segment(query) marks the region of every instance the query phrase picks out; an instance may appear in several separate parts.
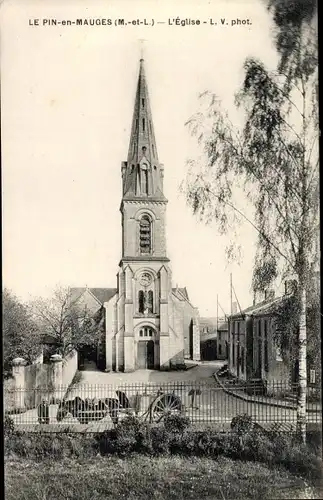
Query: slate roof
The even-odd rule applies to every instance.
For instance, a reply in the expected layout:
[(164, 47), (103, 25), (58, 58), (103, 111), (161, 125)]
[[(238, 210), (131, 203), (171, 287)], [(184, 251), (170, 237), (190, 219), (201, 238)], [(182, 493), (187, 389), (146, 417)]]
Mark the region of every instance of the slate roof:
[(105, 302), (109, 301), (117, 292), (117, 288), (91, 288), (90, 290), (95, 297), (103, 304)]
[[(176, 292), (179, 291), (185, 298), (185, 299), (189, 301), (189, 298), (186, 287), (182, 288), (178, 288), (174, 287), (176, 288), (172, 288), (172, 292), (176, 295)], [(177, 295), (178, 297), (178, 294)]]
[(108, 302), (117, 292), (117, 288), (92, 288), (80, 287), (78, 288), (71, 288), (71, 292), (72, 300), (76, 300), (88, 289), (98, 300), (102, 305), (104, 302)]
[[(102, 304), (109, 301), (117, 292), (117, 288), (87, 288), (98, 300)], [(73, 301), (78, 299), (87, 289), (86, 287), (78, 287), (76, 288), (71, 288), (71, 295)], [(182, 288), (172, 288), (173, 293), (179, 292), (186, 300), (190, 300), (189, 299), (186, 287)], [(179, 294), (176, 295), (182, 298)]]
[(257, 304), (248, 307), (243, 310), (236, 313), (228, 318), (238, 318), (243, 315), (252, 316), (256, 316), (273, 313), (277, 307), (286, 297), (282, 296), (274, 299), (265, 300)]

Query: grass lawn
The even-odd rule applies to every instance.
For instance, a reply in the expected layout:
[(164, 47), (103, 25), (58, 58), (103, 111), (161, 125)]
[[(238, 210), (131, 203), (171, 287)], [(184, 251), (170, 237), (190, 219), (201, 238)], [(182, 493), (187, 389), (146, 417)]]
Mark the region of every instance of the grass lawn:
[(134, 455), (125, 459), (114, 457), (99, 457), (86, 460), (66, 459), (62, 461), (48, 460), (40, 462), (24, 459), (8, 459), (5, 464), (5, 491), (7, 500), (102, 500), (116, 500), (124, 498), (128, 500), (190, 500), (202, 500), (206, 499), (233, 500), (297, 498), (323, 498), (318, 494), (314, 496), (305, 496), (303, 481), (284, 470), (267, 468), (265, 465), (251, 462), (234, 461), (221, 457), (217, 460), (205, 458), (184, 458), (176, 456), (164, 457), (150, 457), (139, 455)]

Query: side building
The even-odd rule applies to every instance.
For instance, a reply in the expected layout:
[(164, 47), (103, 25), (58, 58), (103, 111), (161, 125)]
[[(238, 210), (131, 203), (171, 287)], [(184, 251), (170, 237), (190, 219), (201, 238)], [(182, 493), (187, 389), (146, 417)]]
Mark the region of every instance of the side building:
[(228, 320), (224, 317), (200, 317), (200, 331), (201, 353), (201, 361), (220, 360), (224, 360), (228, 359)]
[[(279, 339), (284, 332), (279, 331), (279, 318), (283, 314), (286, 306), (293, 296), (296, 285), (295, 280), (287, 280), (285, 284), (285, 294), (279, 297), (275, 297), (274, 291), (270, 290), (265, 293), (264, 299), (243, 310), (231, 315), (229, 319), (229, 369), (232, 374), (242, 381), (277, 382), (296, 383), (298, 379), (298, 367), (297, 354), (295, 350), (295, 340), (297, 336), (297, 329), (286, 338), (285, 334), (284, 349)], [(313, 291), (316, 287), (315, 283), (307, 295), (308, 299), (307, 310), (307, 360), (308, 380), (314, 383), (320, 376), (320, 340), (317, 313), (317, 307), (313, 302)]]

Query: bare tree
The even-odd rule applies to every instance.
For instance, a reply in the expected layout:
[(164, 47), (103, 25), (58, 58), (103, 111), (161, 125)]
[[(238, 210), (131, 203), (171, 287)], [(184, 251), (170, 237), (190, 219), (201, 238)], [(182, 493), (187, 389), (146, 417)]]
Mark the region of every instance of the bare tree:
[[(245, 119), (243, 127), (239, 129), (232, 124), (228, 115), (222, 108), (221, 103), (213, 93), (203, 93), (202, 97), (207, 100), (207, 110), (194, 116), (188, 121), (192, 134), (196, 136), (203, 149), (202, 159), (188, 161), (188, 172), (182, 188), (193, 211), (206, 221), (215, 220), (222, 232), (226, 232), (242, 219), (247, 220), (257, 232), (257, 248), (253, 277), (253, 290), (265, 290), (281, 273), (295, 276), (298, 282), (297, 295), (299, 382), (297, 413), (298, 432), (304, 441), (306, 437), (306, 395), (307, 381), (306, 358), (306, 291), (309, 285), (312, 263), (318, 238), (319, 190), (318, 173), (319, 159), (318, 155), (317, 64), (317, 41), (315, 20), (313, 16), (293, 31), (293, 44), (284, 49), (284, 39), (287, 44), (290, 31), (285, 29), (285, 36), (276, 32), (276, 38), (281, 57), (278, 69), (270, 72), (260, 61), (250, 58), (245, 61), (243, 85), (235, 100), (236, 106), (244, 111)], [(243, 190), (254, 210), (254, 217), (247, 214), (236, 204), (234, 195), (237, 186)], [(278, 0), (275, 4), (277, 14)]]
[(77, 300), (73, 300), (70, 290), (66, 288), (57, 287), (50, 299), (39, 298), (34, 300), (31, 304), (33, 314), (38, 323), (44, 337), (49, 337), (56, 351), (64, 357), (74, 350), (86, 345), (96, 346), (102, 334), (103, 327), (100, 314), (93, 315), (86, 307), (80, 305)]

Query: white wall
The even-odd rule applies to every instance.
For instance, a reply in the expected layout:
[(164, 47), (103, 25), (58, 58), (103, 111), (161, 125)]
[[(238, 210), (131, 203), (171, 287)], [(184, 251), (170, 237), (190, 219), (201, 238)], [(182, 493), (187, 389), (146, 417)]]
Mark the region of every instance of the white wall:
[(62, 384), (63, 386), (67, 386), (71, 383), (78, 368), (78, 354), (76, 350), (73, 350), (70, 354), (63, 359), (62, 374)]

